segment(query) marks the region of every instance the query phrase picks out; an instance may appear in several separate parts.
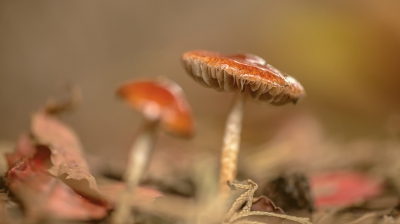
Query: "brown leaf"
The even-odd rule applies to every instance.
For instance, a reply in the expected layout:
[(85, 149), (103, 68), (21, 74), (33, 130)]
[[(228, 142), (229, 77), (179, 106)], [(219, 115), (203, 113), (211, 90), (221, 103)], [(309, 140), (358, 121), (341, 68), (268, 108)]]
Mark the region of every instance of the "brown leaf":
[(88, 166), (82, 155), (82, 148), (78, 139), (73, 130), (59, 120), (54, 115), (50, 115), (46, 108), (33, 115), (31, 126), (31, 137), (24, 135), (20, 138), (16, 151), (7, 157), (10, 168), (7, 174), (6, 183), (12, 193), (18, 197), (21, 201), (25, 210), (26, 218), (37, 220), (49, 217), (56, 218), (78, 220), (99, 219), (106, 216), (108, 208), (104, 198), (99, 191), (94, 177), (90, 174)]
[(59, 179), (44, 174), (40, 174), (28, 172), (12, 173), (13, 178), (8, 188), (21, 200), (26, 210), (27, 217), (44, 218), (50, 217), (62, 219), (84, 220), (95, 219), (100, 219), (106, 216), (107, 210), (104, 205), (93, 203), (79, 195)]
[(50, 174), (59, 178), (65, 182), (70, 187), (81, 194), (97, 200), (102, 200), (103, 198), (99, 191), (94, 177), (90, 173), (88, 165), (83, 157), (81, 144), (73, 130), (54, 116), (48, 114), (43, 110), (36, 113), (32, 116), (31, 132), (35, 139), (38, 143), (48, 145), (51, 151), (51, 160), (52, 166), (47, 170)]
[(31, 156), (27, 156), (19, 160), (8, 172), (6, 178), (6, 183), (11, 192), (20, 199), (23, 205), (27, 219), (41, 220), (48, 217), (66, 219), (79, 220), (100, 219), (106, 216), (107, 210), (105, 204), (99, 201), (96, 203), (78, 194), (62, 181), (48, 174), (47, 169), (51, 164), (50, 160), (51, 152), (46, 146), (40, 145), (35, 148), (35, 153)]

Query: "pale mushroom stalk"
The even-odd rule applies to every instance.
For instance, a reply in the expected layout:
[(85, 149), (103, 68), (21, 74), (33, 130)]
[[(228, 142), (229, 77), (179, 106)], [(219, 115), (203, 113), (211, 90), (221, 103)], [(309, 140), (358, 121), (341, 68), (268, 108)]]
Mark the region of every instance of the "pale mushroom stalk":
[(120, 195), (120, 199), (112, 218), (113, 224), (124, 224), (133, 223), (132, 206), (132, 199), (135, 193), (135, 190), (146, 168), (151, 156), (158, 131), (158, 127), (164, 129), (173, 134), (188, 137), (192, 135), (194, 130), (193, 121), (189, 106), (186, 102), (181, 88), (173, 82), (165, 79), (158, 80), (141, 80), (130, 82), (121, 86), (117, 91), (117, 94), (126, 101), (136, 110), (142, 113), (144, 117), (143, 123), (138, 131), (134, 142), (132, 146), (124, 178), (126, 183), (126, 187)]
[(284, 74), (272, 66), (267, 64), (265, 60), (255, 55), (249, 54), (224, 55), (217, 52), (201, 51), (193, 51), (182, 54), (182, 60), (183, 64), (188, 74), (197, 82), (204, 86), (212, 88), (218, 91), (233, 92), (240, 92), (233, 104), (232, 110), (228, 116), (227, 124), (223, 141), (220, 178), (219, 195), (220, 199), (225, 199), (229, 189), (226, 182), (235, 180), (236, 174), (236, 169), (240, 140), (242, 113), (245, 95), (255, 100), (279, 106), (290, 102), (295, 103), (300, 99), (305, 96), (305, 91), (301, 84), (291, 76)]
[(143, 123), (142, 127), (135, 141), (131, 147), (130, 151), (131, 151), (128, 162), (128, 166), (124, 177), (127, 185), (127, 189), (131, 191), (138, 185), (139, 181), (147, 166), (148, 162), (153, 150), (157, 135), (157, 129), (159, 122), (146, 119)]
[(228, 116), (226, 123), (225, 131), (223, 139), (223, 143), (221, 157), (219, 192), (220, 197), (225, 198), (229, 195), (230, 189), (227, 183), (228, 181), (232, 182), (236, 179), (237, 169), (237, 160), (240, 147), (241, 132), (242, 126), (243, 109), (245, 101), (245, 95), (239, 92), (235, 96), (232, 107)]
[(148, 164), (148, 162), (153, 151), (155, 140), (156, 142), (157, 133), (159, 122), (158, 120), (154, 120), (144, 119), (143, 123), (140, 128), (133, 144), (130, 149), (130, 152), (127, 167), (125, 173), (124, 178), (126, 182), (126, 186), (120, 197), (119, 203), (117, 204), (116, 209), (113, 215), (113, 223), (116, 224), (133, 223), (133, 217), (131, 209), (131, 199), (135, 193), (135, 189), (138, 185), (141, 178)]

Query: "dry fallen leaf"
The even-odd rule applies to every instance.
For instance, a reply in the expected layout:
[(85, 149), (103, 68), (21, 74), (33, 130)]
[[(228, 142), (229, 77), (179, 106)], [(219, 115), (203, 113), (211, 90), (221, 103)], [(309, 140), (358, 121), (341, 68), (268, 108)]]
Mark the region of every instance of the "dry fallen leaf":
[(66, 184), (79, 193), (101, 201), (104, 199), (99, 191), (94, 177), (90, 173), (88, 165), (83, 157), (81, 144), (73, 130), (54, 116), (47, 114), (44, 109), (32, 115), (31, 132), (36, 142), (40, 144), (48, 145), (51, 151), (51, 160), (52, 166), (47, 170), (50, 174), (63, 180)]
[[(57, 118), (55, 114), (63, 110), (53, 106), (50, 110), (46, 107), (33, 114), (31, 122), (31, 131), (30, 135), (25, 134), (21, 135), (15, 151), (6, 155), (9, 169), (6, 175), (6, 184), (10, 190), (22, 203), (24, 209), (25, 219), (36, 221), (49, 218), (75, 220), (103, 219), (107, 214), (108, 210), (112, 208), (120, 191), (123, 187), (122, 183), (102, 185), (102, 192), (99, 191), (95, 178), (90, 173), (88, 164), (84, 158), (81, 143), (73, 130)], [(157, 191), (139, 187), (138, 193), (132, 198), (132, 206), (149, 203), (162, 194)]]
[(15, 152), (7, 155), (7, 161), (10, 168), (6, 177), (6, 184), (11, 192), (21, 201), (25, 212), (25, 218), (29, 219), (38, 220), (49, 218), (76, 220), (81, 220), (100, 219), (105, 217), (109, 208), (104, 196), (98, 191), (95, 179), (90, 173), (88, 165), (84, 159), (81, 145), (76, 135), (73, 130), (63, 123), (50, 111), (62, 111), (59, 110), (43, 108), (32, 116), (31, 125), (31, 136), (25, 134), (21, 136)]
[(50, 160), (51, 152), (47, 146), (39, 145), (34, 148), (34, 155), (23, 157), (11, 167), (6, 176), (6, 183), (9, 189), (22, 203), (26, 214), (25, 218), (28, 219), (40, 220), (48, 217), (62, 219), (81, 220), (100, 219), (106, 216), (107, 212), (106, 206), (103, 202), (91, 200), (77, 193), (59, 179), (48, 174), (47, 169), (51, 164)]

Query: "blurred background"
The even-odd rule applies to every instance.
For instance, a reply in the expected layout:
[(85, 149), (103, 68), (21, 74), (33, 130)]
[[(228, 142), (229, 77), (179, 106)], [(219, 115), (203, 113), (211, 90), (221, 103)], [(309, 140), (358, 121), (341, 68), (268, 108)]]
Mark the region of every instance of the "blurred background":
[(162, 133), (156, 147), (158, 151), (176, 150), (175, 157), (181, 152), (208, 152), (217, 155), (220, 150), (225, 119), (233, 94), (217, 92), (198, 85), (185, 73), (180, 61), (181, 54), (187, 51), (201, 49), (226, 53), (252, 53), (262, 57), (269, 63), (299, 80), (307, 90), (307, 96), (298, 104), (275, 107), (248, 101), (244, 116), (242, 152), (250, 151), (272, 140), (277, 136), (290, 138), (290, 135), (280, 135), (283, 126), (304, 134), (297, 141), (308, 141), (316, 135), (323, 135), (326, 141), (336, 139), (344, 142), (359, 138), (378, 139), (396, 138), (400, 132), (400, 2), (395, 0), (375, 1), (371, 0), (355, 1), (263, 1), (257, 0), (235, 1), (122, 1), (88, 0), (84, 1), (0, 1), (0, 140), (5, 141), (15, 141), (21, 132), (29, 129), (29, 115), (36, 110), (50, 97), (64, 97), (67, 93), (67, 87), (72, 84), (78, 85), (83, 91), (83, 102), (77, 110), (63, 117), (78, 133), (88, 154), (108, 163), (114, 162), (123, 167), (128, 149), (141, 116), (132, 110), (115, 96), (115, 90), (121, 84), (131, 79), (164, 76), (176, 81), (184, 90), (193, 110), (197, 125), (197, 135), (191, 140), (181, 140)]

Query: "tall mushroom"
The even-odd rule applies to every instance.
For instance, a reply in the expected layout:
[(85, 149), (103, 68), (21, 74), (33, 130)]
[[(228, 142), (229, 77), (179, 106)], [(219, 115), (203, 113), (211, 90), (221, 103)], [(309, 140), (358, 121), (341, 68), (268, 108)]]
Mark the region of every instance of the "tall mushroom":
[(246, 96), (250, 96), (252, 99), (276, 105), (283, 105), (290, 102), (296, 103), (301, 98), (305, 96), (305, 91), (301, 84), (296, 80), (290, 76), (283, 74), (278, 70), (268, 64), (260, 57), (250, 54), (223, 55), (219, 53), (206, 51), (193, 51), (184, 53), (182, 57), (183, 64), (188, 74), (197, 82), (207, 87), (210, 87), (218, 91), (237, 92), (237, 93), (227, 120), (223, 142), (220, 169), (220, 179), (219, 189), (220, 195), (223, 199), (230, 191), (226, 181), (234, 181), (236, 177), (237, 160), (239, 149), (241, 128), (243, 112), (243, 107)]
[(156, 139), (158, 126), (160, 126), (164, 129), (173, 134), (188, 137), (192, 136), (194, 131), (194, 126), (190, 108), (186, 100), (180, 87), (174, 82), (164, 79), (157, 80), (142, 80), (130, 82), (121, 86), (117, 92), (119, 96), (128, 102), (131, 107), (143, 114), (143, 122), (137, 133), (136, 138), (131, 147), (128, 163), (125, 174), (126, 187), (124, 193), (121, 195), (120, 202), (117, 206), (113, 218), (113, 223), (129, 223), (131, 219), (131, 211), (129, 199), (138, 183), (147, 165)]

